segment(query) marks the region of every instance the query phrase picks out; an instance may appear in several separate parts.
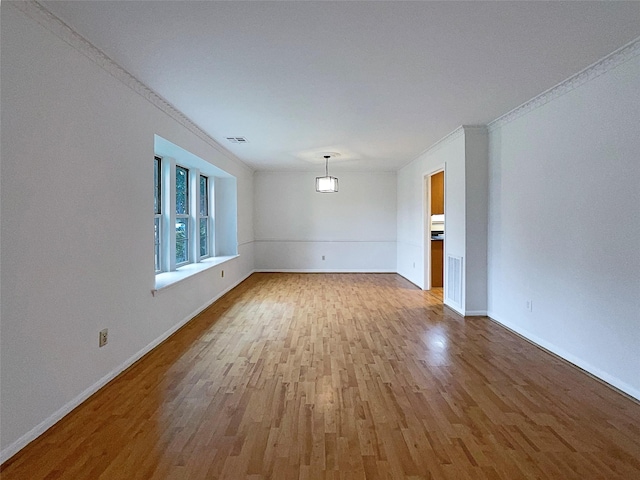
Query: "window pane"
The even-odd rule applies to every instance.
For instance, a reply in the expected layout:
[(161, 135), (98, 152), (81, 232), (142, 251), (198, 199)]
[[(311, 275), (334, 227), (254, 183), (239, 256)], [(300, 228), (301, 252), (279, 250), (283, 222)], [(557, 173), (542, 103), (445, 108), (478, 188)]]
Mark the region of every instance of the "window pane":
[(176, 264), (187, 262), (189, 257), (188, 252), (188, 219), (176, 219)]
[(208, 216), (208, 199), (207, 190), (208, 179), (204, 176), (200, 176), (200, 192), (199, 203), (200, 215), (204, 216)]
[(154, 157), (154, 212), (157, 214), (161, 213), (161, 173), (160, 169), (161, 163), (161, 159), (158, 157)]
[(178, 166), (176, 168), (176, 214), (180, 215), (189, 213), (188, 200), (188, 170), (182, 167)]
[(208, 256), (208, 219), (203, 217), (200, 221), (199, 229), (200, 235), (200, 256)]
[(154, 222), (154, 227), (155, 259), (155, 270), (158, 271), (160, 270), (160, 244), (159, 246), (160, 240), (160, 234), (159, 230), (160, 226), (160, 219), (155, 217)]

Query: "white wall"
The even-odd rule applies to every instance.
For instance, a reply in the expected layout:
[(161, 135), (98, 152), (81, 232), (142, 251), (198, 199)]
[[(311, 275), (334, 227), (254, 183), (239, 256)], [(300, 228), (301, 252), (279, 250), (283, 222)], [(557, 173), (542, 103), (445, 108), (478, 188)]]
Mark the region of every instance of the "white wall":
[[(398, 246), (397, 255), (398, 273), (422, 288), (428, 288), (429, 255), (425, 251), (427, 190), (425, 186), (425, 177), (445, 167), (445, 303), (465, 315), (481, 315), (486, 313), (487, 157), (487, 133), (484, 127), (463, 126), (453, 132), (398, 172)], [(447, 299), (448, 294), (446, 261), (447, 255), (463, 258), (462, 287), (462, 303), (456, 306)]]
[(332, 271), (357, 271), (396, 272), (396, 173), (338, 172), (332, 172), (339, 180), (339, 192), (331, 194), (315, 193), (315, 178), (319, 172), (256, 172), (254, 177), (255, 193), (255, 250), (257, 270)]
[[(340, 193), (319, 195), (313, 190), (315, 173), (260, 172), (255, 175), (236, 160), (218, 151), (57, 37), (4, 3), (2, 7), (2, 188), (0, 388), (2, 392), (0, 462), (191, 316), (257, 268), (262, 269), (322, 271), (395, 271), (424, 287), (424, 176), (446, 165), (447, 252), (466, 258), (465, 310), (482, 310), (482, 289), (487, 287), (490, 316), (640, 399), (640, 247), (640, 134), (640, 56), (519, 118), (493, 129), (490, 135), (488, 284), (483, 285), (483, 152), (487, 139), (467, 129), (445, 140), (396, 173), (339, 173)], [(239, 258), (179, 283), (153, 298), (152, 167), (154, 133), (161, 136), (237, 177)], [(97, 349), (97, 332), (109, 327), (109, 345)], [(533, 312), (525, 311), (526, 300), (533, 300)]]
[[(519, 118), (491, 130), (490, 138), (489, 305), (490, 316), (639, 399), (640, 397), (640, 57), (635, 57)], [(526, 300), (533, 300), (533, 312), (526, 311)]]
[[(72, 47), (6, 3), (2, 3), (2, 119), (2, 209), (1, 294), (2, 298), (1, 355), (1, 461), (7, 458), (152, 345), (253, 270), (253, 175), (243, 164), (209, 145)], [(150, 292), (154, 287), (152, 212), (154, 133), (161, 136), (237, 177), (239, 258), (185, 280), (153, 297)], [(98, 349), (98, 331), (109, 328), (109, 344)]]
[(465, 261), (464, 265), (465, 273), (465, 285), (464, 306), (466, 315), (487, 315), (487, 257), (488, 223), (488, 133), (486, 127), (465, 127)]
[(425, 273), (429, 258), (425, 253), (424, 239), (426, 198), (425, 187), (425, 176), (445, 167), (445, 235), (447, 252), (453, 255), (464, 256), (465, 229), (464, 212), (465, 185), (464, 172), (465, 144), (463, 129), (458, 129), (398, 172), (398, 242), (397, 255), (398, 273), (422, 288), (428, 288)]
[(238, 242), (237, 237), (237, 230), (227, 231), (229, 225), (235, 225), (235, 219), (237, 219), (237, 205), (233, 200), (237, 195), (237, 182), (235, 178), (224, 178), (216, 177), (214, 189), (215, 195), (214, 203), (215, 235), (215, 256), (222, 256), (234, 255), (238, 253), (237, 246)]

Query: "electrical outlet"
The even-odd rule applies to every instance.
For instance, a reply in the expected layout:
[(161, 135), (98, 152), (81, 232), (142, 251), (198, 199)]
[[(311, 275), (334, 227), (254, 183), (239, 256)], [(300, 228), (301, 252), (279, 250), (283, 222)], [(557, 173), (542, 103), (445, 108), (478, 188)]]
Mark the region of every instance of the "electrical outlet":
[(105, 329), (99, 332), (99, 347), (101, 347), (105, 346), (108, 342), (108, 329)]
[(415, 268), (415, 262), (413, 262), (413, 268)]
[(224, 270), (221, 270), (221, 276), (223, 279), (224, 275)]
[(526, 303), (526, 309), (528, 312), (532, 312), (532, 300), (527, 300)]
[(322, 258), (323, 262), (325, 259), (325, 255), (323, 255)]

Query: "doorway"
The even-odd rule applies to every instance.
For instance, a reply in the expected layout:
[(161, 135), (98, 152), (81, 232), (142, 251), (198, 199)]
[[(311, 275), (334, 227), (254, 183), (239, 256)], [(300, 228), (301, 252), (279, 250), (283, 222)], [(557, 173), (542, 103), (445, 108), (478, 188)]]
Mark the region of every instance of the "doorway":
[(444, 282), (445, 221), (445, 172), (443, 168), (430, 174), (425, 177), (425, 185), (427, 193), (425, 228), (425, 267), (425, 285), (429, 290), (434, 289), (439, 289), (441, 293)]

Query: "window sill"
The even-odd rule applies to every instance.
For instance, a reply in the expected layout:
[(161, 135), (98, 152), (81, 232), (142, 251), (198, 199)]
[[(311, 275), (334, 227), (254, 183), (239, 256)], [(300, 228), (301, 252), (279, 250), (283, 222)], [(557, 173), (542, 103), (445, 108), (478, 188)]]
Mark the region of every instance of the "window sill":
[(206, 270), (225, 263), (240, 256), (238, 255), (224, 256), (207, 258), (198, 263), (190, 264), (180, 267), (175, 271), (156, 274), (155, 279), (155, 288), (151, 290), (152, 296), (157, 296), (184, 280)]

